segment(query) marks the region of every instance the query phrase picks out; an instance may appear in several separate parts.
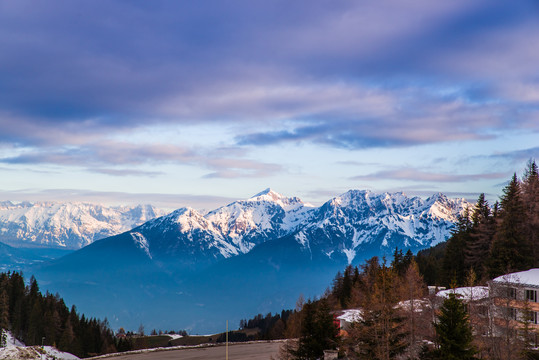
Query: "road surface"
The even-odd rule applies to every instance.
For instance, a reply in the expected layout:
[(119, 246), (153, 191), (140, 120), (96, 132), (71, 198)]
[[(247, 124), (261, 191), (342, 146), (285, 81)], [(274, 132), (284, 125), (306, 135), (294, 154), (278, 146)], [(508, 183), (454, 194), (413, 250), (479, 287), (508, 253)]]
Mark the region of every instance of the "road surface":
[[(225, 345), (211, 347), (160, 351), (138, 354), (133, 354), (101, 358), (104, 360), (183, 360), (220, 360), (225, 359)], [(233, 344), (229, 345), (229, 360), (245, 360), (252, 359), (269, 360), (271, 356), (276, 358), (282, 342), (261, 342), (263, 343), (240, 344)]]

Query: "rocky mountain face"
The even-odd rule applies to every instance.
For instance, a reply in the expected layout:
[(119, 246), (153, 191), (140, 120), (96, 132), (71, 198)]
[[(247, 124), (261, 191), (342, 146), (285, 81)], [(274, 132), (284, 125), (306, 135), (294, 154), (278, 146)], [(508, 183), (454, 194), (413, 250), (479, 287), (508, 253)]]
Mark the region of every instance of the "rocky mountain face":
[(336, 261), (351, 263), (356, 259), (362, 260), (362, 250), (374, 248), (391, 251), (396, 247), (416, 250), (432, 246), (447, 239), (457, 218), (469, 204), (464, 199), (449, 199), (442, 194), (436, 194), (426, 200), (416, 197), (410, 198), (402, 193), (384, 194), (353, 190), (330, 200), (320, 207), (315, 207), (296, 198), (288, 198), (268, 189), (247, 200), (237, 201), (203, 215), (190, 208), (179, 209), (165, 216), (148, 222), (128, 232), (136, 244), (150, 257), (158, 259), (168, 258), (197, 261), (202, 258), (223, 259), (247, 253), (257, 245), (293, 234), (296, 241), (305, 249), (319, 252)]
[(33, 203), (27, 202), (17, 203), (5, 201), (0, 203), (0, 242), (6, 243), (16, 247), (52, 247), (68, 249), (79, 249), (97, 240), (121, 233), (157, 217), (165, 214), (165, 212), (149, 205), (111, 207), (82, 203), (37, 202)]

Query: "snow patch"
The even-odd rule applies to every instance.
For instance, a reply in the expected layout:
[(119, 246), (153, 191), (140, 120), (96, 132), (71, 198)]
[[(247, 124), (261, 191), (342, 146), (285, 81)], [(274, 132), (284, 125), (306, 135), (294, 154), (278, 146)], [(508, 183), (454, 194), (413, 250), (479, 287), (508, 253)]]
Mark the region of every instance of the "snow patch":
[(152, 259), (152, 256), (150, 252), (148, 240), (140, 233), (138, 232), (133, 232), (131, 233), (130, 233), (136, 246), (143, 250), (150, 259)]
[(301, 231), (294, 236), (295, 240), (303, 246), (305, 246), (308, 241), (308, 240), (304, 232)]
[(352, 249), (344, 249), (343, 252), (346, 256), (347, 258), (348, 264), (351, 264), (356, 255), (356, 251)]
[(11, 333), (7, 331), (7, 338), (6, 347), (0, 348), (0, 360), (12, 360), (16, 359), (39, 360), (77, 360), (79, 358), (72, 354), (60, 351), (52, 346), (44, 346), (43, 348), (40, 346), (26, 346), (22, 343), (13, 337)]

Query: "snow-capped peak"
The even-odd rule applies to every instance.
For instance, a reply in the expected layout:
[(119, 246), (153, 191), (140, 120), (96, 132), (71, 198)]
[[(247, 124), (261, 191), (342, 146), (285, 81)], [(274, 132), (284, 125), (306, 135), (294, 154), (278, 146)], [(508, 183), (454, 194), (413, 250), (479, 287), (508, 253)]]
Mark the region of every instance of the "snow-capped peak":
[(259, 201), (261, 200), (272, 201), (276, 202), (282, 200), (283, 196), (270, 188), (267, 188), (261, 192), (251, 197), (249, 200)]

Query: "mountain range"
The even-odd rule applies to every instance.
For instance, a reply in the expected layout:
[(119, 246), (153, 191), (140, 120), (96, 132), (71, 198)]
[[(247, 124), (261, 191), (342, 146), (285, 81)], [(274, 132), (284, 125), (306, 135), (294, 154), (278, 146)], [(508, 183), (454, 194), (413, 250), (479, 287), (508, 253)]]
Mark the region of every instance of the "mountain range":
[(446, 240), (457, 219), (470, 204), (462, 199), (450, 199), (442, 194), (436, 194), (425, 200), (396, 193), (377, 194), (367, 191), (352, 190), (317, 207), (303, 202), (296, 197), (288, 198), (268, 189), (249, 199), (237, 201), (204, 214), (190, 208), (182, 208), (117, 235), (100, 240), (52, 262), (43, 263), (30, 270), (48, 291), (59, 291), (67, 301), (75, 304), (86, 314), (108, 318), (113, 326), (135, 328), (142, 322), (148, 328), (175, 329), (184, 328), (194, 331), (210, 332), (220, 330), (225, 320), (238, 321), (242, 318), (292, 307), (300, 292), (308, 297), (319, 296), (338, 271), (350, 264), (356, 265), (373, 256), (390, 256), (396, 247), (415, 252)]
[(165, 214), (165, 211), (149, 205), (125, 206), (110, 207), (85, 203), (33, 202), (21, 202), (1, 201), (0, 206), (0, 242), (16, 247), (34, 247), (68, 249), (74, 250), (79, 249), (97, 240), (121, 233), (152, 219)]

